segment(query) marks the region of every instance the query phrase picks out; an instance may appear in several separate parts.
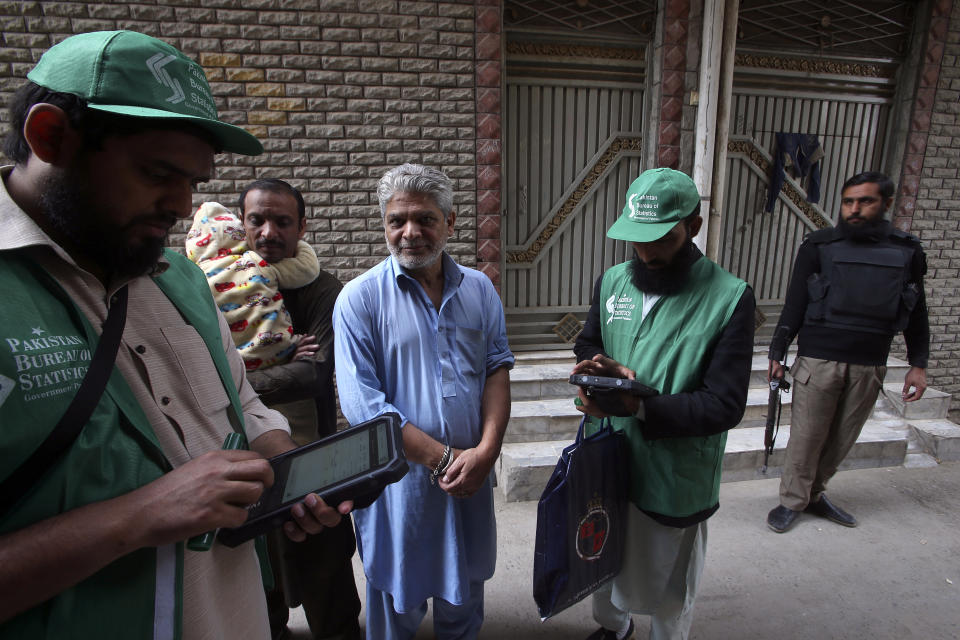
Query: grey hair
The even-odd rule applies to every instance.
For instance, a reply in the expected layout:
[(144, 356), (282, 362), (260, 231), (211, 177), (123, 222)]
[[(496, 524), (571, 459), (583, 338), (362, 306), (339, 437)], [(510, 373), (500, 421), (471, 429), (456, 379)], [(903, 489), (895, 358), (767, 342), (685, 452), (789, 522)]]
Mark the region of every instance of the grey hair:
[(448, 217), (453, 207), (453, 199), (452, 182), (442, 171), (421, 165), (406, 163), (387, 171), (379, 181), (377, 189), (377, 194), (382, 216), (386, 213), (387, 204), (397, 192), (423, 193), (431, 197), (444, 216)]

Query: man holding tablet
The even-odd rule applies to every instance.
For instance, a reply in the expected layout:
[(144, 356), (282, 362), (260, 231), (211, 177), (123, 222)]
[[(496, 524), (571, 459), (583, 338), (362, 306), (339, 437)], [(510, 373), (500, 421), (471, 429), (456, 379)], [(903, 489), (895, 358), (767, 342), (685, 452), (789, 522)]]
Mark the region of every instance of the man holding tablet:
[(497, 293), (486, 275), (457, 265), (443, 250), (454, 229), (452, 183), (441, 171), (407, 163), (385, 173), (377, 188), (390, 257), (345, 286), (334, 309), (335, 361), (341, 409), (352, 425), (392, 411), (400, 415), (403, 444), (411, 470), (402, 480), (386, 487), (382, 495), (368, 508), (355, 511), (358, 546), (367, 579), (367, 637), (385, 640), (414, 638), (432, 597), (435, 636), (440, 639), (476, 638), (483, 620), (483, 586), (493, 573), (497, 554), (491, 476), (510, 413), (509, 371), (514, 361), (506, 340), (503, 310)]
[(750, 287), (706, 258), (692, 242), (701, 226), (699, 193), (692, 179), (679, 171), (663, 168), (643, 172), (629, 187), (622, 215), (608, 230), (607, 237), (631, 243), (635, 258), (609, 269), (598, 281), (586, 324), (576, 343), (575, 383), (585, 375), (635, 379), (659, 394), (620, 392), (622, 410), (597, 401), (601, 397), (579, 390), (580, 410), (594, 417), (613, 415), (613, 428), (624, 430), (629, 444), (631, 484), (623, 567), (619, 575), (593, 595), (593, 616), (602, 627), (589, 637), (593, 640), (623, 640), (634, 633), (630, 612), (651, 615), (651, 638), (658, 640), (688, 638), (695, 597), (706, 549), (706, 520), (717, 510), (720, 474), (727, 430), (739, 423), (745, 408), (752, 359), (755, 303)]
[[(131, 31), (89, 32), (65, 39), (43, 55), (11, 102), (10, 132), (3, 149), (15, 164), (0, 169), (0, 266), (6, 303), (0, 311), (0, 572), (0, 638), (220, 638), (261, 640), (269, 634), (260, 568), (252, 542), (232, 550), (218, 544), (197, 552), (185, 541), (220, 527), (237, 526), (274, 476), (265, 458), (294, 448), (285, 419), (262, 404), (247, 381), (227, 324), (217, 311), (203, 275), (189, 260), (164, 247), (169, 227), (191, 214), (194, 188), (213, 177), (215, 154), (223, 150), (251, 155), (261, 153), (262, 145), (244, 129), (220, 122), (202, 67), (162, 40)], [(295, 506), (289, 534), (299, 540), (341, 520), (340, 514), (312, 496)], [(221, 450), (226, 436), (238, 440), (244, 432), (252, 451)]]

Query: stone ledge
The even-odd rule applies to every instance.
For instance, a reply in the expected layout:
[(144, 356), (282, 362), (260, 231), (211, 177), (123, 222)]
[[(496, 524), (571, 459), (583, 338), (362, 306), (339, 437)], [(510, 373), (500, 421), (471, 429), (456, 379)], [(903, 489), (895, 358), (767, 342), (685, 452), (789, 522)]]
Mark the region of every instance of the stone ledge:
[(572, 441), (583, 415), (575, 407), (572, 396), (560, 399), (515, 401), (511, 406), (511, 415), (504, 437), (504, 443), (515, 443), (537, 441), (547, 441), (567, 438)]
[[(729, 431), (722, 469), (722, 481), (727, 482), (780, 477), (790, 433), (790, 425), (781, 425), (766, 472), (760, 472), (764, 458), (763, 441), (765, 429), (760, 427), (740, 428)], [(907, 451), (909, 433), (901, 420), (872, 419), (867, 421), (854, 447), (840, 466), (840, 470), (895, 466), (903, 464)]]
[(527, 351), (515, 353), (516, 366), (532, 364), (554, 364), (561, 363), (565, 364), (569, 363), (571, 370), (576, 361), (572, 349), (533, 351)]
[(908, 424), (924, 451), (940, 462), (960, 460), (960, 426), (945, 419), (938, 420), (909, 420)]
[[(534, 442), (504, 443), (496, 469), (498, 484), (508, 501), (537, 500), (550, 476), (563, 449), (574, 441), (572, 435), (569, 439)], [(727, 482), (780, 477), (790, 426), (782, 426), (766, 473), (759, 472), (763, 461), (763, 427), (735, 429), (729, 432), (724, 458), (721, 480)], [(842, 470), (897, 466), (905, 463), (910, 431), (901, 419), (870, 419), (866, 424), (851, 452), (840, 466)], [(956, 440), (957, 445), (956, 454), (960, 457), (960, 440)], [(960, 426), (952, 425), (960, 436)]]
[(564, 448), (573, 442), (573, 438), (569, 440), (529, 443), (504, 444), (497, 467), (497, 483), (508, 501), (538, 500)]
[(896, 383), (885, 382), (883, 389), (883, 394), (893, 407), (897, 414), (908, 420), (943, 419), (948, 416), (950, 405), (951, 395), (933, 388), (928, 387), (921, 399), (908, 403), (904, 402), (901, 395), (903, 386), (902, 382)]

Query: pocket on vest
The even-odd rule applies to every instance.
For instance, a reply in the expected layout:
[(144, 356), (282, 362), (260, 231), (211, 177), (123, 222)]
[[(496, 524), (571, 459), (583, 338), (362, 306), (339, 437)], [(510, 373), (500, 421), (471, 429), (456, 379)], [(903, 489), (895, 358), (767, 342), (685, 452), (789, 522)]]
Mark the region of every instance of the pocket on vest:
[(898, 249), (882, 250), (878, 249), (865, 256), (863, 251), (850, 255), (843, 251), (838, 251), (834, 259), (833, 275), (829, 293), (827, 297), (828, 313), (842, 320), (864, 320), (869, 325), (894, 327), (900, 313), (904, 274), (903, 254)]

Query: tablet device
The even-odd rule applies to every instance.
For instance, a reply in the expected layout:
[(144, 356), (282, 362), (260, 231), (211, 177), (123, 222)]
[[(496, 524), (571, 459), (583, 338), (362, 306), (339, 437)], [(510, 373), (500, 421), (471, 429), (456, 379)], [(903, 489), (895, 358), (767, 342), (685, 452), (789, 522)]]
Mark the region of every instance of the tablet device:
[(623, 402), (619, 393), (623, 392), (643, 398), (659, 395), (658, 391), (635, 380), (620, 378), (576, 374), (570, 376), (569, 382), (582, 387), (586, 396), (590, 397), (605, 414), (622, 417), (633, 415)]
[(570, 375), (569, 383), (583, 387), (587, 395), (591, 395), (595, 391), (612, 390), (625, 392), (642, 397), (650, 397), (660, 394), (657, 390), (647, 386), (637, 381), (624, 378), (605, 377), (579, 374)]
[(317, 441), (284, 453), (269, 460), (275, 475), (274, 484), (263, 492), (258, 502), (248, 506), (248, 519), (240, 527), (219, 529), (218, 539), (227, 546), (232, 547), (280, 526), (291, 518), (289, 509), (310, 493), (316, 493), (328, 504), (334, 506), (345, 500), (351, 500), (383, 489), (386, 485), (401, 479), (409, 468), (403, 449), (399, 415), (388, 413)]

